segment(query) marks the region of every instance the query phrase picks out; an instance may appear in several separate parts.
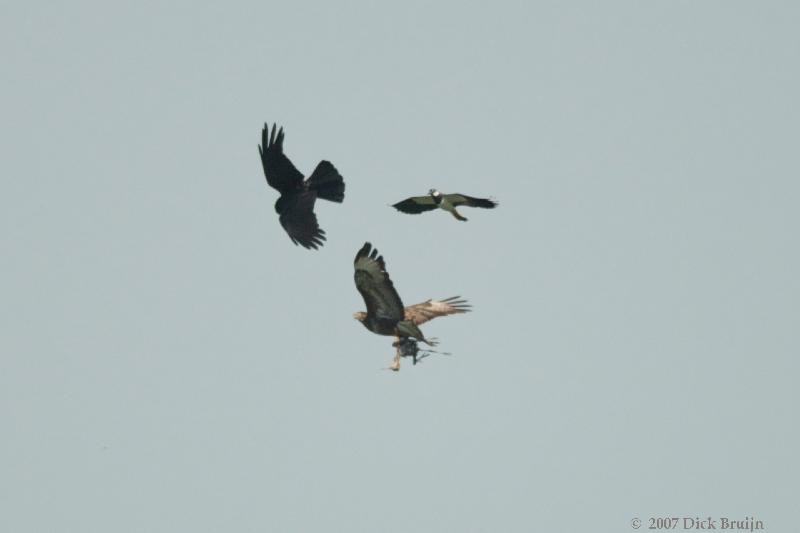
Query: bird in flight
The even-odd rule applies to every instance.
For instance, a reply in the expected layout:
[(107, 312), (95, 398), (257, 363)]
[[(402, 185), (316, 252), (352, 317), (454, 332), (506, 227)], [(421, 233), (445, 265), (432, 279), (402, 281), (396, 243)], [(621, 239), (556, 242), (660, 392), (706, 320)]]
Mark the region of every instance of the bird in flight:
[(499, 204), (491, 199), (476, 198), (457, 193), (451, 194), (443, 194), (435, 189), (430, 189), (428, 195), (422, 196), (412, 197), (392, 205), (398, 210), (404, 213), (413, 214), (417, 214), (433, 210), (439, 208), (451, 213), (458, 221), (467, 221), (467, 218), (462, 216), (455, 207), (464, 206), (486, 208), (494, 208)]
[(270, 132), (266, 123), (262, 131), (262, 142), (259, 148), (262, 164), (267, 183), (281, 193), (275, 204), (275, 209), (279, 216), (280, 223), (293, 242), (308, 249), (321, 247), (326, 239), (324, 230), (319, 227), (314, 209), (315, 201), (319, 198), (339, 203), (343, 202), (345, 185), (342, 177), (329, 161), (324, 160), (319, 163), (308, 179), (304, 180), (302, 175), (283, 152), (284, 128), (278, 129), (275, 124)]
[(354, 261), (354, 278), (356, 287), (362, 296), (368, 311), (355, 312), (353, 316), (358, 320), (370, 331), (379, 335), (394, 336), (396, 340), (393, 346), (397, 348), (397, 353), (390, 369), (399, 371), (401, 355), (414, 355), (416, 361), (416, 341), (424, 342), (430, 346), (435, 346), (435, 340), (426, 338), (418, 326), (437, 317), (466, 312), (470, 311), (470, 305), (458, 296), (440, 300), (430, 300), (405, 308), (386, 270), (383, 257), (367, 242), (358, 252)]

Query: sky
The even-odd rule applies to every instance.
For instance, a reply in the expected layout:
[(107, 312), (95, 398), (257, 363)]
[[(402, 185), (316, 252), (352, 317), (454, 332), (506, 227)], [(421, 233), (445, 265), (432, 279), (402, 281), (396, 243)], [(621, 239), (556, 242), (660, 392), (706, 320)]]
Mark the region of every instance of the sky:
[[(0, 530), (17, 533), (264, 532), (427, 532), (630, 531), (634, 520), (661, 517), (755, 517), (770, 531), (790, 531), (796, 522), (800, 330), (798, 138), (800, 79), (799, 7), (791, 2), (343, 2), (113, 3), (80, 1), (68, 3), (4, 2), (0, 4), (2, 192), (0, 196)], [(366, 240), (377, 247), (405, 304), (460, 294), (473, 304), (473, 313), (433, 320), (422, 328), (450, 353), (390, 373), (391, 339), (371, 334), (351, 316), (365, 307), (353, 283), (352, 259)], [(318, 202), (316, 212), (329, 240), (319, 252), (295, 247), (279, 225), (256, 151), (265, 121), (285, 127), (285, 152), (305, 175), (323, 158), (335, 164), (347, 183), (345, 203)], [(499, 200), (496, 210), (463, 209), (465, 224), (442, 212), (403, 216), (388, 205), (432, 188)]]

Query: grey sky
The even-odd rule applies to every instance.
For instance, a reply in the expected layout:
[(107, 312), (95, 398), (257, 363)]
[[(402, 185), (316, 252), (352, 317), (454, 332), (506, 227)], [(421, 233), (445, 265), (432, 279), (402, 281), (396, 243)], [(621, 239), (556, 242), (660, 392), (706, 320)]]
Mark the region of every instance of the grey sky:
[[(3, 59), (0, 321), (0, 531), (61, 533), (263, 531), (426, 532), (629, 531), (631, 518), (657, 516), (756, 516), (772, 531), (790, 531), (796, 522), (798, 325), (800, 321), (798, 179), (799, 9), (793, 2), (600, 2), (596, 3), (352, 2), (110, 5), (102, 2), (44, 3), (6, 2), (0, 8), (0, 48)], [(438, 319), (422, 328), (452, 353), (391, 374), (391, 339), (370, 334), (350, 316), (364, 306), (352, 282), (352, 258), (366, 239), (378, 248), (405, 303), (461, 294), (475, 306), (472, 314)], [(330, 239), (319, 253), (293, 246), (278, 223), (256, 150), (264, 120), (286, 127), (285, 151), (303, 173), (329, 158), (347, 182), (345, 204), (318, 203), (317, 214)], [(467, 224), (439, 212), (412, 218), (387, 205), (433, 188), (499, 199), (498, 210), (466, 210)]]

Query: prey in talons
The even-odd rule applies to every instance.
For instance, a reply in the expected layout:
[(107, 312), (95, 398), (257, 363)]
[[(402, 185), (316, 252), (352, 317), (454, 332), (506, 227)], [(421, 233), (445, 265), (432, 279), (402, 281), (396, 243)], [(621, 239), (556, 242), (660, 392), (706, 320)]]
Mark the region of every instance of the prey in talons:
[[(396, 355), (390, 369), (395, 371), (399, 371), (401, 358), (408, 357), (412, 357), (412, 364), (415, 365), (423, 359), (433, 354), (447, 355), (451, 355), (450, 353), (433, 350), (429, 348), (424, 349), (420, 349), (418, 341), (412, 338), (402, 338), (395, 341), (392, 345), (397, 350)], [(438, 344), (437, 339), (430, 339), (432, 345)]]

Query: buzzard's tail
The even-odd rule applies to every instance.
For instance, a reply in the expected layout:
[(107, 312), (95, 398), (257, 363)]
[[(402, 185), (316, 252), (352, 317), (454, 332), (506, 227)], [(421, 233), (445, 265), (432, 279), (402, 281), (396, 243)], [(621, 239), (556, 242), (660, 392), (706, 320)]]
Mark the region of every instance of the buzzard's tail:
[(344, 198), (345, 184), (342, 177), (331, 163), (327, 161), (321, 161), (308, 179), (309, 189), (317, 192), (317, 197), (331, 201), (341, 203)]
[(426, 339), (424, 335), (415, 323), (409, 320), (405, 320), (398, 322), (397, 329), (401, 336), (411, 337), (430, 346), (435, 346), (439, 343), (434, 339)]

